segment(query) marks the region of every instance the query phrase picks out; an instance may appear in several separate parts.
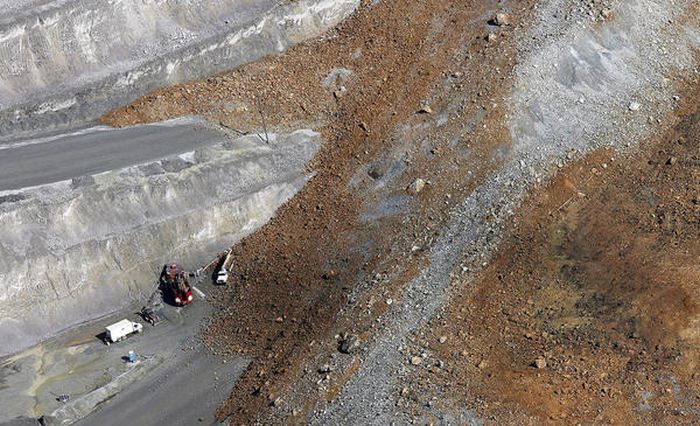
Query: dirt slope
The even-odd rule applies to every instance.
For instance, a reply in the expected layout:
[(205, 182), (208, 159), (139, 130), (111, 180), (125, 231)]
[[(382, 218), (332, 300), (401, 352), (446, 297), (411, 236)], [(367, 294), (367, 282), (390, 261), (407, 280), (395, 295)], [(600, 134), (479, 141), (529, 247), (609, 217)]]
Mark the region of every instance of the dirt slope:
[(443, 321), (432, 326), (420, 345), (434, 349), (436, 358), (450, 367), (436, 372), (424, 371), (416, 376), (415, 393), (426, 399), (444, 385), (450, 392), (437, 392), (444, 404), (470, 404), (495, 424), (632, 424), (696, 424), (699, 419), (700, 388), (697, 383), (699, 293), (700, 177), (700, 114), (694, 102), (677, 127), (646, 142), (639, 153), (623, 157), (608, 151), (598, 152), (564, 169), (544, 191), (532, 196), (518, 216), (520, 222), (495, 260), (475, 281), (457, 291)]
[[(325, 140), (312, 167), (316, 177), (267, 225), (234, 248), (236, 258), (232, 284), (218, 295), (221, 312), (208, 329), (205, 341), (218, 352), (246, 352), (255, 358), (218, 415), (234, 424), (328, 422), (329, 403), (353, 399), (349, 384), (362, 372), (366, 354), (383, 339), (378, 330), (408, 284), (431, 262), (430, 251), (443, 235), (454, 209), (514, 161), (507, 101), (517, 60), (515, 34), (525, 34), (537, 12), (534, 1), (386, 1), (365, 5), (351, 19), (325, 37), (232, 72), (158, 91), (103, 118), (107, 124), (124, 125), (195, 113), (222, 124), (233, 133), (257, 131), (264, 139), (262, 123), (276, 130), (303, 125), (319, 127)], [(697, 305), (691, 296), (697, 281), (697, 212), (692, 206), (693, 144), (669, 144), (671, 133), (629, 157), (602, 150), (559, 172), (552, 184), (526, 201), (495, 260), (488, 266), (488, 247), (468, 248), (484, 258), (485, 272), (473, 276), (465, 265), (463, 279), (454, 279), (449, 305), (426, 327), (414, 331), (399, 348), (411, 370), (406, 376), (377, 377), (397, 387), (388, 415), (430, 422), (464, 423), (468, 417), (431, 417), (436, 409), (446, 414), (475, 409), (477, 417), (501, 424), (556, 422), (623, 422), (631, 417), (642, 423), (654, 423), (681, 411), (691, 416), (695, 385), (690, 384), (692, 355), (692, 320)], [(567, 2), (563, 21), (588, 18), (595, 24), (611, 18), (606, 2)], [(497, 234), (496, 218), (507, 205), (477, 211), (472, 221), (488, 227), (487, 235)], [(376, 413), (361, 408), (337, 421), (345, 423), (369, 423)], [(690, 113), (677, 132), (690, 140), (696, 118)], [(449, 300), (441, 294), (423, 294), (408, 301)], [(515, 175), (496, 183), (515, 188), (525, 176)], [(687, 355), (685, 364), (674, 364), (680, 350)], [(529, 367), (540, 356), (546, 365), (543, 369)], [(499, 25), (492, 19), (508, 10)]]
[[(265, 119), (275, 127), (317, 120), (327, 123), (321, 130), (327, 141), (312, 167), (317, 176), (266, 227), (235, 247), (235, 286), (223, 296), (224, 315), (213, 323), (208, 335), (209, 343), (223, 350), (251, 352), (258, 357), (238, 384), (228, 405), (221, 409), (222, 416), (232, 414), (234, 423), (259, 416), (284, 390), (286, 384), (296, 381), (305, 360), (320, 349), (313, 342), (333, 340), (334, 335), (351, 327), (357, 334), (370, 329), (373, 319), (383, 311), (382, 302), (360, 316), (339, 317), (339, 310), (346, 305), (356, 282), (402, 265), (393, 287), (399, 288), (421, 261), (420, 252), (406, 258), (406, 250), (430, 240), (432, 233), (446, 217), (440, 205), (469, 191), (499, 161), (493, 151), (508, 140), (506, 131), (499, 125), (489, 129), (486, 123), (497, 123), (504, 112), (489, 100), (497, 99), (500, 79), (492, 79), (493, 70), (512, 68), (513, 46), (487, 39), (486, 21), (495, 14), (497, 2), (428, 1), (417, 4), (388, 1), (362, 10), (328, 39), (295, 47), (286, 55), (248, 66), (234, 72), (155, 93), (104, 118), (108, 124), (123, 125), (194, 112), (244, 132), (261, 126), (256, 95), (261, 98)], [(446, 123), (434, 130), (435, 140), (429, 141), (424, 131), (433, 127), (431, 111), (449, 102), (466, 117), (477, 115), (483, 123), (481, 129), (463, 122)], [(351, 76), (324, 89), (323, 80), (338, 68), (352, 69)], [(413, 196), (405, 189), (417, 178), (430, 182), (430, 191)], [(383, 183), (382, 177), (393, 169), (402, 169), (395, 180)], [(364, 311), (368, 294), (353, 300), (357, 311)], [(382, 204), (384, 198), (387, 212), (367, 210), (366, 205)], [(230, 112), (220, 105), (233, 100), (241, 104)], [(392, 134), (401, 122), (410, 126), (400, 135)], [(336, 351), (334, 342), (320, 347), (321, 351)], [(460, 162), (480, 160), (468, 168), (457, 167)], [(507, 38), (508, 28), (489, 30)], [(391, 212), (391, 203), (399, 203), (396, 212)], [(481, 140), (470, 146), (471, 136)]]

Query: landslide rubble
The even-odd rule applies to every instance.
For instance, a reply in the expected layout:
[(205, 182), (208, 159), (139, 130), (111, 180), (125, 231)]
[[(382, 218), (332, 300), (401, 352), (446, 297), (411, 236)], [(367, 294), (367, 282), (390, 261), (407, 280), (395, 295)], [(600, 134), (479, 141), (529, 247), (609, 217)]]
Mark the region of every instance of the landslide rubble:
[[(430, 1), (412, 3), (391, 0), (367, 3), (327, 37), (302, 43), (281, 54), (205, 80), (162, 89), (102, 117), (107, 124), (125, 125), (196, 113), (236, 131), (258, 130), (263, 115), (273, 128), (315, 125), (325, 139), (311, 166), (316, 175), (265, 225), (233, 247), (235, 283), (215, 296), (219, 310), (203, 339), (219, 355), (244, 353), (253, 360), (217, 414), (232, 424), (409, 424), (511, 424), (639, 422), (646, 425), (661, 422), (698, 423), (692, 359), (697, 349), (694, 332), (695, 300), (673, 295), (692, 293), (697, 281), (691, 262), (696, 259), (698, 227), (694, 203), (697, 182), (694, 146), (678, 140), (693, 138), (697, 116), (697, 56), (699, 23), (696, 3), (664, 1)], [(665, 279), (646, 263), (650, 256), (660, 271), (678, 279)], [(638, 256), (629, 254), (629, 247), (644, 249)], [(664, 331), (652, 330), (655, 317)]]

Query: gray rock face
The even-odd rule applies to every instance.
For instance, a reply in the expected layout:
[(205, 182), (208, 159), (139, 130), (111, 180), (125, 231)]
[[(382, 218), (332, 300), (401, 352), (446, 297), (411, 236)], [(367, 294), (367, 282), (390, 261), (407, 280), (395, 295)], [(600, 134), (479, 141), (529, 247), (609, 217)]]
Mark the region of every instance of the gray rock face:
[(62, 129), (92, 119), (153, 89), (235, 67), (269, 54), (282, 51), (294, 43), (316, 36), (338, 24), (359, 5), (359, 0), (303, 0), (291, 2), (284, 0), (177, 0), (150, 1), (134, 0), (109, 1), (64, 0), (0, 0), (0, 141), (28, 137), (38, 130)]
[[(279, 205), (291, 197), (306, 181), (305, 167), (318, 148), (318, 134), (303, 130), (287, 135), (273, 135), (269, 145), (252, 135), (200, 148), (193, 151), (142, 164), (96, 174), (75, 184), (75, 179), (9, 192), (22, 195), (0, 204), (0, 282), (3, 286), (0, 299), (0, 356), (17, 351), (72, 325), (113, 312), (151, 295), (160, 269), (166, 261), (174, 259), (190, 270), (198, 268), (212, 258), (212, 254), (224, 249), (269, 220)], [(181, 167), (165, 167), (177, 162)]]

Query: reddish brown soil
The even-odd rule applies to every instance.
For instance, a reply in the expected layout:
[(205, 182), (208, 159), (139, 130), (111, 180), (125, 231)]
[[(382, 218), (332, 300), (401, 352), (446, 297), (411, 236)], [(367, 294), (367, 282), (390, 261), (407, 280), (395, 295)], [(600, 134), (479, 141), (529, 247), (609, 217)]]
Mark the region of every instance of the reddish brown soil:
[[(335, 334), (349, 331), (365, 339), (375, 318), (388, 307), (385, 303), (423, 266), (423, 254), (446, 219), (448, 205), (459, 202), (501, 162), (495, 152), (509, 149), (509, 135), (503, 121), (503, 103), (515, 58), (510, 33), (526, 16), (529, 2), (453, 0), (411, 2), (388, 0), (363, 8), (345, 24), (321, 39), (299, 45), (281, 55), (200, 81), (162, 89), (104, 117), (106, 124), (122, 125), (159, 120), (185, 114), (200, 114), (237, 132), (253, 132), (261, 126), (260, 108), (273, 130), (310, 126), (321, 130), (325, 141), (312, 165), (315, 177), (270, 223), (235, 247), (234, 284), (219, 295), (221, 312), (205, 335), (207, 343), (220, 353), (245, 352), (253, 361), (218, 414), (239, 425), (265, 420), (286, 401), (295, 400), (298, 418), (286, 420), (302, 423), (320, 395), (312, 393), (279, 399), (299, 380), (305, 365), (336, 348)], [(447, 315), (431, 326), (429, 341), (422, 341), (448, 366), (417, 376), (404, 396), (410, 409), (436, 393), (443, 405), (474, 407), (483, 418), (495, 424), (588, 423), (696, 423), (699, 389), (694, 382), (697, 358), (698, 226), (699, 169), (697, 117), (691, 112), (674, 133), (648, 143), (639, 155), (611, 161), (609, 152), (599, 152), (563, 171), (550, 186), (530, 198), (519, 215), (519, 224), (492, 264), (472, 283), (457, 284)], [(425, 190), (412, 196), (410, 208), (401, 214), (368, 221), (361, 215), (386, 198), (406, 194), (405, 188), (418, 176), (431, 182)], [(486, 22), (502, 7), (512, 7), (514, 26), (495, 30), (496, 38), (486, 41)], [(375, 186), (396, 156), (405, 164), (404, 173), (377, 190)], [(325, 89), (320, 82), (337, 66), (354, 70), (351, 78)], [(332, 398), (358, 367), (355, 358), (323, 397)], [(474, 130), (464, 131), (468, 121), (479, 112), (484, 116)], [(449, 109), (452, 119), (437, 127), (435, 115)], [(365, 284), (377, 274), (386, 277), (379, 287)], [(530, 365), (540, 356), (547, 365), (539, 370)], [(435, 113), (416, 113), (426, 103)]]
[[(513, 64), (513, 46), (508, 42), (510, 27), (497, 30), (498, 38), (486, 41), (486, 22), (499, 9), (496, 1), (428, 1), (422, 2), (384, 1), (373, 7), (365, 7), (327, 38), (299, 45), (286, 54), (207, 79), (157, 91), (103, 118), (106, 123), (119, 126), (195, 113), (242, 132), (261, 127), (256, 97), (262, 98), (262, 109), (273, 129), (326, 123), (321, 130), (326, 142), (311, 167), (317, 175), (270, 223), (235, 247), (235, 285), (221, 297), (222, 314), (209, 329), (206, 340), (220, 352), (245, 352), (255, 359), (237, 384), (228, 403), (219, 411), (222, 417), (229, 415), (235, 425), (263, 417), (289, 384), (296, 381), (306, 360), (321, 351), (335, 350), (335, 345), (319, 345), (320, 340), (328, 343), (339, 330), (351, 330), (359, 335), (366, 335), (374, 318), (386, 308), (369, 294), (347, 307), (347, 296), (361, 277), (388, 270), (400, 262), (402, 271), (386, 290), (390, 295), (412, 276), (421, 257), (404, 255), (417, 240), (428, 246), (433, 232), (446, 217), (443, 206), (466, 195), (498, 162), (493, 150), (508, 144), (508, 132), (501, 126), (503, 85)], [(430, 181), (430, 188), (415, 197), (418, 203), (408, 214), (375, 221), (358, 221), (364, 207), (379, 195), (367, 192), (372, 180), (362, 170), (365, 164), (381, 160), (398, 147), (408, 151), (407, 172), (384, 190), (384, 196), (402, 194), (416, 176)], [(437, 131), (420, 131), (420, 140), (410, 131), (399, 141), (393, 132), (400, 123), (415, 126), (434, 120), (431, 113), (417, 113), (427, 103), (436, 112), (454, 102), (466, 117), (483, 110), (483, 126), (474, 130), (455, 147), (448, 142), (463, 133), (464, 122), (450, 122)], [(351, 68), (355, 74), (346, 82), (347, 92), (340, 92), (340, 83), (328, 90), (322, 87), (321, 80), (335, 67)], [(360, 188), (348, 186), (359, 170), (362, 176)], [(431, 148), (424, 148), (432, 133)]]
[[(474, 282), (460, 284), (443, 323), (432, 326), (430, 340), (422, 342), (433, 349), (449, 367), (417, 380), (425, 395), (434, 394), (434, 387), (449, 385), (445, 404), (475, 406), (481, 416), (495, 424), (697, 424), (700, 420), (700, 386), (697, 381), (700, 302), (700, 113), (692, 110), (672, 132), (646, 143), (640, 153), (611, 161), (612, 152), (598, 152), (562, 171), (547, 188), (532, 197), (518, 216), (520, 224), (498, 256)], [(540, 357), (547, 365), (538, 369), (533, 363)], [(443, 344), (438, 343), (441, 335), (448, 338)]]

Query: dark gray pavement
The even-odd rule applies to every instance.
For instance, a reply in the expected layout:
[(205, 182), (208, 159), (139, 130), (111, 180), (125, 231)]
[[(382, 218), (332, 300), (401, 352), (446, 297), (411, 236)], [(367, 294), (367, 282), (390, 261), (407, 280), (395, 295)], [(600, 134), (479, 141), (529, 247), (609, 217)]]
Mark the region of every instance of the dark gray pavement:
[[(165, 304), (158, 310), (164, 322), (154, 327), (143, 321), (136, 313), (142, 305), (136, 305), (120, 313), (81, 326), (14, 357), (0, 360), (0, 384), (7, 384), (0, 387), (0, 426), (39, 424), (36, 419), (30, 419), (29, 413), (44, 414), (43, 425), (70, 424), (90, 426), (131, 425), (147, 426), (152, 425), (218, 425), (214, 415), (216, 410), (229, 395), (237, 379), (250, 361), (240, 357), (223, 358), (213, 354), (198, 342), (197, 335), (201, 332), (202, 321), (212, 315), (213, 309), (207, 299), (209, 294), (217, 290), (208, 277), (196, 285), (194, 303), (182, 308)], [(98, 337), (105, 326), (124, 317), (144, 324), (144, 332), (130, 336), (125, 341), (106, 346)], [(123, 359), (130, 349), (135, 351), (143, 367), (137, 375)], [(117, 382), (125, 373), (133, 376), (112, 388), (117, 392), (102, 391)], [(56, 395), (67, 394), (72, 398), (65, 406), (56, 401)], [(12, 413), (22, 413), (22, 417), (14, 418)]]
[(107, 129), (101, 128), (87, 129), (78, 133), (55, 137), (42, 142), (19, 143), (9, 146), (0, 146), (0, 190), (11, 190), (51, 183), (121, 168), (191, 151), (199, 147), (223, 141), (222, 134), (193, 119), (187, 119), (163, 124), (145, 125), (119, 129)]
[(229, 396), (235, 382), (248, 364), (245, 360), (238, 358), (223, 364), (222, 360), (201, 349), (183, 352), (152, 374), (121, 392), (100, 406), (88, 416), (76, 423), (78, 425), (122, 426), (126, 424), (147, 426), (152, 425), (184, 426), (195, 425), (218, 425), (214, 414), (219, 405)]

